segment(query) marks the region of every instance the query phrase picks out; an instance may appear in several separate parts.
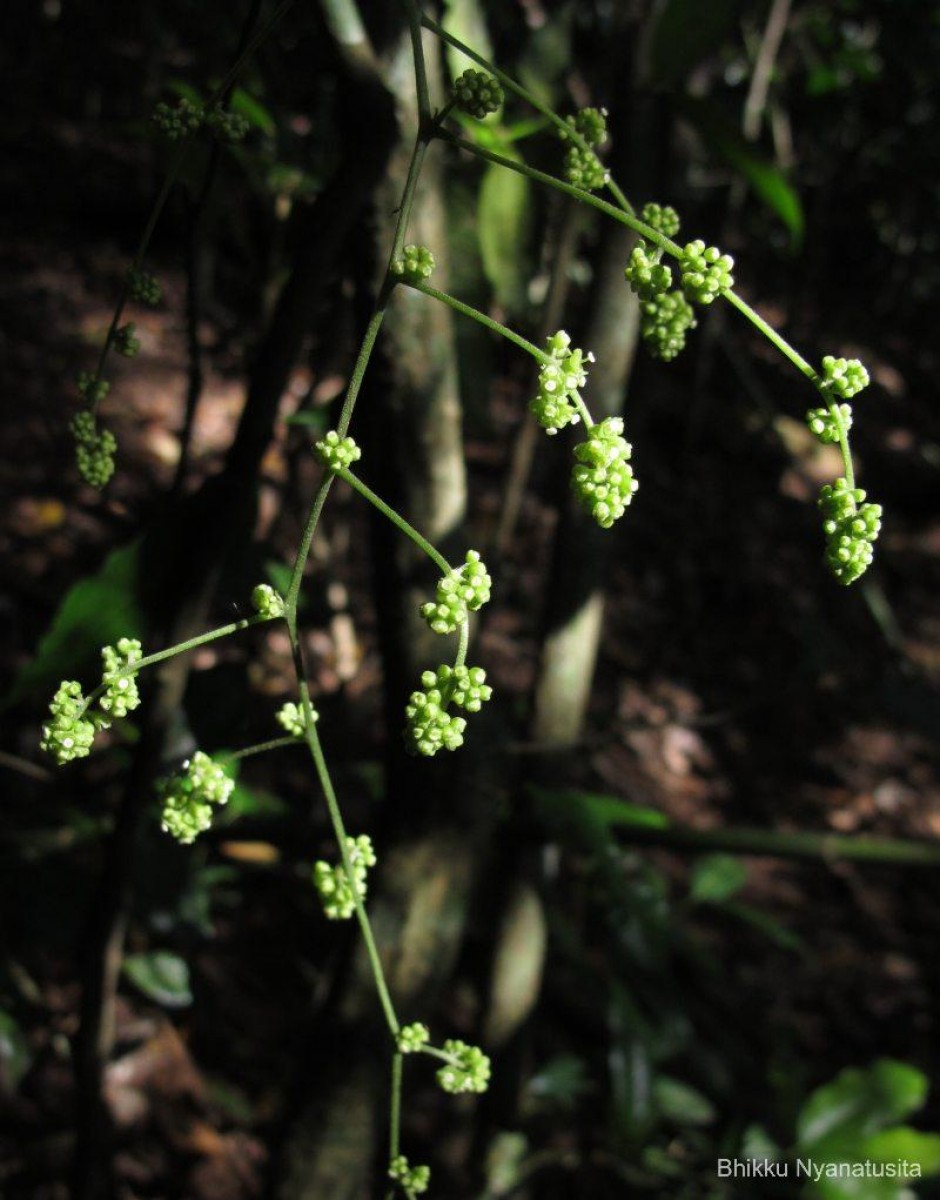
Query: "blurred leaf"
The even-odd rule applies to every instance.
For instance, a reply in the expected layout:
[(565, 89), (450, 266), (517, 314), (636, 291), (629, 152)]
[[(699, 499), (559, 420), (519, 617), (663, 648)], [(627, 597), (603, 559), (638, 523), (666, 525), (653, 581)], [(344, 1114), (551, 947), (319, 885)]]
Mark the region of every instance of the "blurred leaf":
[(925, 1133), (907, 1126), (897, 1126), (872, 1135), (864, 1144), (865, 1157), (884, 1163), (903, 1161), (909, 1164), (918, 1164), (924, 1177), (940, 1173), (940, 1135), (933, 1133)]
[(140, 637), (146, 623), (136, 594), (140, 544), (139, 539), (115, 551), (107, 557), (97, 572), (74, 584), (66, 594), (46, 633), (41, 640), (33, 659), (22, 669), (0, 707), (7, 707), (27, 695), (53, 691), (60, 681), (81, 676), (99, 656), (101, 647), (115, 643), (120, 637)]
[(669, 824), (668, 818), (660, 811), (647, 806), (638, 805), (610, 796), (573, 790), (556, 790), (535, 787), (531, 789), (537, 811), (542, 818), (554, 824), (560, 821), (583, 827), (591, 826), (596, 830), (606, 830), (612, 827), (637, 825), (654, 828), (666, 828)]
[(910, 1115), (923, 1106), (928, 1090), (928, 1081), (922, 1073), (908, 1064), (885, 1059), (866, 1069), (851, 1068), (843, 1071), (831, 1082), (817, 1089), (802, 1107), (797, 1124), (797, 1138), (800, 1151), (812, 1150), (819, 1158), (829, 1148), (857, 1146), (861, 1140)]
[(31, 1064), (32, 1058), (27, 1039), (19, 1024), (10, 1013), (0, 1010), (0, 1075), (5, 1076), (12, 1090), (16, 1090)]
[[(492, 46), (485, 17), (478, 0), (445, 0), (445, 9), (442, 22), (443, 28), (451, 35), (473, 49), (488, 61), (493, 61)], [(445, 55), (452, 78), (456, 78), (468, 68), (479, 70), (479, 65), (455, 48), (445, 43)]]
[(286, 418), (285, 424), (306, 427), (317, 433), (325, 432), (329, 424), (329, 414), (327, 408), (303, 408)]
[[(530, 181), (525, 177), (492, 164), (485, 169), (480, 189), (477, 220), (482, 261), (485, 274), (492, 286), (497, 302), (512, 310), (524, 307), (529, 273), (527, 250), (532, 214)], [(504, 154), (511, 158), (517, 157), (510, 148), (504, 148)]]
[(734, 896), (747, 883), (747, 867), (740, 859), (730, 855), (714, 854), (701, 859), (693, 870), (689, 894), (691, 901), (699, 903), (720, 904)]
[(806, 947), (804, 941), (780, 922), (762, 910), (754, 907), (736, 902), (726, 902), (723, 906), (724, 911), (749, 924), (783, 948), (798, 953), (804, 952)]
[(525, 1162), (529, 1149), (529, 1142), (525, 1135), (517, 1132), (501, 1131), (494, 1135), (487, 1148), (485, 1168), (486, 1190), (487, 1196), (497, 1197), (509, 1195), (521, 1180), (525, 1172)]
[(534, 1097), (548, 1105), (553, 1105), (565, 1109), (573, 1109), (583, 1095), (590, 1091), (592, 1087), (584, 1060), (574, 1055), (558, 1055), (543, 1065), (536, 1075), (532, 1076), (527, 1083), (527, 1091)]
[(744, 1132), (741, 1142), (740, 1158), (758, 1161), (777, 1161), (781, 1156), (781, 1150), (763, 1127), (755, 1124), (748, 1127)]
[(780, 218), (790, 233), (792, 245), (797, 246), (801, 243), (804, 230), (804, 215), (799, 195), (780, 170), (757, 153), (751, 144), (746, 141), (737, 128), (719, 108), (707, 100), (684, 97), (678, 104), (679, 111), (695, 129), (708, 149), (722, 158), (742, 176), (768, 208)]
[(183, 1008), (192, 1003), (188, 966), (182, 958), (168, 951), (155, 951), (129, 956), (124, 962), (123, 969), (126, 976), (144, 995), (167, 1008)]
[(276, 132), (276, 123), (272, 115), (266, 107), (242, 88), (236, 88), (233, 92), (228, 106), (232, 112), (241, 116), (253, 126), (269, 136), (274, 136)]
[(261, 788), (236, 782), (228, 802), (218, 813), (215, 819), (215, 824), (220, 827), (228, 826), (240, 818), (248, 816), (276, 817), (286, 812), (288, 807), (286, 803), (273, 793)]
[(713, 1104), (700, 1092), (682, 1081), (666, 1075), (658, 1075), (654, 1082), (653, 1091), (655, 1103), (661, 1117), (679, 1126), (698, 1126), (710, 1124), (714, 1121), (716, 1114)]
[(658, 18), (652, 32), (649, 57), (651, 82), (658, 87), (669, 89), (681, 88), (696, 65), (719, 48), (735, 31), (741, 0), (712, 0), (704, 4), (699, 0), (668, 0), (658, 11)]

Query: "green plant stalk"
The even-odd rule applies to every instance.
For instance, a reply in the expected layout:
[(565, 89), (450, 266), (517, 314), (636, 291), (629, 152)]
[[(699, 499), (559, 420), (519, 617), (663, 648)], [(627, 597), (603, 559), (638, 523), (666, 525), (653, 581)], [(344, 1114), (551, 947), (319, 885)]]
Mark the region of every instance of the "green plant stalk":
[[(548, 119), (566, 139), (572, 141), (584, 152), (594, 154), (594, 148), (566, 121), (515, 80), (503, 72), (478, 53), (448, 32), (428, 15), (422, 14), (422, 24), (442, 40), (458, 50), (494, 76), (510, 91), (518, 96)], [(608, 179), (606, 185), (623, 211), (634, 215), (634, 210), (628, 199), (613, 180)]]
[[(442, 139), (475, 156), (510, 169), (535, 181), (563, 192), (595, 208), (625, 225), (676, 259), (682, 257), (682, 247), (628, 212), (621, 210), (592, 194), (536, 169), (521, 161), (510, 159), (443, 130), (439, 135)], [(777, 331), (771, 326), (744, 300), (734, 290), (726, 290), (720, 294), (761, 332), (819, 391), (821, 377), (808, 361)], [(834, 414), (840, 434), (839, 442), (847, 479), (854, 486), (854, 475), (846, 430), (839, 414)]]
[(272, 750), (301, 744), (295, 736), (285, 736), (270, 740), (219, 756), (222, 761), (236, 761)]
[[(132, 677), (140, 671), (167, 659), (186, 652), (213, 641), (229, 636), (246, 628), (280, 618), (270, 617), (259, 614), (226, 625), (196, 636), (188, 640), (142, 658), (128, 667), (114, 673), (114, 678)], [(96, 698), (106, 690), (106, 686), (103, 682), (89, 694), (86, 703), (86, 711)]]
[[(315, 724), (312, 719), (312, 711), (305, 688), (302, 694), (305, 719), (305, 735), (326, 801), (330, 819), (344, 869), (350, 882), (355, 879), (355, 873), (346, 842), (347, 834)], [(352, 891), (357, 919), (369, 959), (380, 1004), (392, 1038), (396, 1038), (401, 1028), (391, 998), (370, 922), (358, 889), (353, 886)]]
[(540, 350), (532, 343), (503, 324), (479, 310), (440, 290), (423, 281), (403, 281), (408, 286), (448, 306), (457, 312), (474, 320), (486, 328), (518, 346), (544, 365), (552, 361), (548, 354)]
[(391, 1085), (391, 1105), (389, 1135), (389, 1161), (393, 1161), (400, 1153), (401, 1101), (403, 1066), (403, 1054), (397, 1048), (392, 1058)]
[(907, 839), (893, 839), (801, 831), (783, 832), (745, 828), (699, 830), (668, 824), (661, 827), (617, 825), (616, 832), (617, 840), (626, 844), (658, 847), (669, 850), (702, 853), (722, 852), (737, 855), (749, 855), (799, 860), (831, 862), (842, 860), (911, 866), (940, 867), (940, 843)]
[(447, 575), (451, 574), (453, 569), (435, 547), (396, 511), (371, 490), (367, 485), (347, 468), (343, 468), (335, 473), (346, 482), (394, 525)]

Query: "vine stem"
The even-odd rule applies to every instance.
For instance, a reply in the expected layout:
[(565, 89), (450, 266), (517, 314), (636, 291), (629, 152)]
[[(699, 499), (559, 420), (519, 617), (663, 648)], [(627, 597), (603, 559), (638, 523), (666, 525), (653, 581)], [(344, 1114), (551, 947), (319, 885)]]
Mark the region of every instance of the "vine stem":
[[(315, 724), (311, 718), (312, 712), (308, 696), (304, 687), (305, 737), (311, 753), (326, 802), (333, 831), (338, 845), (343, 866), (350, 881), (355, 879), (354, 868), (347, 845), (347, 834)], [(396, 1038), (401, 1028), (391, 998), (371, 926), (359, 889), (351, 887), (357, 919), (370, 963), (378, 997), (391, 1037)]]
[(447, 575), (452, 572), (451, 566), (432, 544), (412, 526), (394, 509), (385, 502), (360, 479), (347, 468), (343, 468), (336, 473), (402, 532), (408, 538)]
[[(508, 89), (534, 108), (551, 122), (566, 139), (573, 142), (584, 152), (594, 154), (593, 148), (575, 128), (510, 76), (503, 72), (477, 52), (449, 33), (437, 21), (423, 13), (421, 19), (423, 25), (443, 41), (450, 45), (492, 74)], [(634, 210), (628, 199), (613, 180), (608, 179), (606, 185), (623, 211), (632, 215)]]
[(551, 362), (551, 357), (526, 339), (500, 322), (479, 310), (423, 281), (403, 281), (409, 287), (447, 305), (455, 311), (474, 320), (488, 329), (518, 346), (543, 364)]
[(224, 761), (231, 762), (236, 761), (272, 750), (299, 744), (298, 739), (293, 736), (286, 736), (273, 739), (218, 756)]

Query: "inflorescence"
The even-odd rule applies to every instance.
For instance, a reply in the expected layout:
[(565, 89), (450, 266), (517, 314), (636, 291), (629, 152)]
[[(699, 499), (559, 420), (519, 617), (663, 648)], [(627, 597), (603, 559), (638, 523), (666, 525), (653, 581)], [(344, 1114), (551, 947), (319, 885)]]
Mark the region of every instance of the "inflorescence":
[(349, 919), (355, 913), (357, 896), (364, 901), (367, 890), (367, 871), (376, 865), (377, 859), (369, 836), (346, 837), (346, 847), (352, 870), (352, 879), (343, 865), (332, 865), (324, 861), (315, 862), (313, 873), (313, 882), (319, 894), (326, 916), (332, 920)]
[(192, 757), (184, 763), (180, 772), (162, 781), (158, 788), (163, 804), (161, 828), (182, 844), (191, 844), (199, 834), (210, 828), (215, 808), (227, 803), (236, 784), (226, 773), (223, 767), (202, 751), (196, 751)]
[(499, 82), (493, 77), (481, 71), (471, 68), (463, 72), (453, 84), (453, 94), (455, 105), (459, 110), (479, 120), (483, 120), (487, 115), (497, 112), (503, 103), (504, 97), (503, 90)]
[(467, 618), (468, 611), (478, 611), (490, 598), (492, 581), (478, 551), (469, 550), (463, 567), (452, 570), (438, 581), (435, 601), (429, 601), (421, 606), (420, 612), (433, 632), (444, 634), (453, 633)]
[(539, 374), (538, 392), (529, 405), (539, 424), (551, 436), (570, 424), (577, 424), (581, 418), (575, 393), (585, 386), (587, 379), (587, 364), (594, 362), (594, 356), (579, 349), (570, 349), (571, 340), (566, 331), (561, 330), (547, 339), (548, 362), (543, 364)]
[(315, 443), (315, 453), (323, 465), (334, 472), (349, 468), (353, 463), (361, 458), (361, 450), (352, 437), (341, 437), (337, 431), (331, 430), (319, 441)]
[(425, 246), (411, 244), (403, 247), (402, 256), (391, 263), (390, 269), (392, 273), (406, 282), (413, 283), (419, 283), (431, 277), (435, 267), (435, 259), (431, 250)]
[(638, 487), (629, 462), (633, 448), (622, 436), (624, 425), (622, 418), (610, 417), (592, 427), (586, 440), (575, 447), (574, 454), (577, 461), (572, 474), (572, 488), (578, 499), (602, 528), (609, 528), (625, 511)]
[(422, 689), (412, 693), (406, 709), (406, 747), (413, 753), (429, 757), (435, 755), (440, 749), (455, 750), (462, 745), (466, 719), (448, 712), (450, 703), (470, 713), (478, 712), (484, 703), (491, 698), (492, 690), (485, 682), (486, 674), (482, 668), (474, 667), (441, 665), (434, 671), (425, 671), (421, 677)]
[(586, 149), (573, 140), (567, 131), (559, 130), (561, 141), (571, 142), (565, 154), (564, 165), (564, 177), (568, 183), (585, 191), (594, 191), (603, 187), (610, 181), (610, 174), (595, 152), (607, 137), (606, 109), (584, 108), (566, 119), (568, 125), (587, 145)]
[(866, 492), (859, 488), (851, 488), (843, 476), (832, 485), (823, 485), (817, 504), (823, 513), (826, 538), (826, 562), (837, 580), (847, 587), (864, 573), (873, 560), (873, 543), (880, 532), (882, 511), (881, 505), (865, 502)]

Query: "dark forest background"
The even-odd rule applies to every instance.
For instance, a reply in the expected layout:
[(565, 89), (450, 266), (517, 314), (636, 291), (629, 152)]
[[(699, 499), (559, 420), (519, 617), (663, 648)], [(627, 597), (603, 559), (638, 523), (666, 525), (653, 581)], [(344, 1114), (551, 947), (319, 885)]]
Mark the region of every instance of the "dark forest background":
[[(430, 1065), (407, 1063), (403, 1142), (440, 1197), (904, 1197), (896, 1181), (734, 1183), (715, 1177), (718, 1156), (809, 1155), (919, 1161), (926, 1176), (940, 1169), (937, 1009), (940, 833), (940, 413), (937, 79), (940, 6), (921, 0), (580, 2), (450, 0), (448, 26), (564, 114), (588, 103), (609, 109), (608, 164), (631, 200), (673, 204), (684, 230), (734, 254), (739, 291), (815, 363), (826, 353), (862, 358), (874, 382), (854, 403), (859, 482), (886, 510), (874, 568), (848, 591), (826, 575), (816, 493), (842, 469), (804, 426), (813, 391), (736, 312), (713, 305), (674, 364), (656, 363), (638, 342), (636, 307), (622, 276), (631, 237), (567, 201), (434, 145), (412, 231), (437, 254), (435, 282), (539, 341), (560, 326), (599, 358), (586, 398), (596, 414), (624, 413), (641, 490), (615, 530), (589, 529), (568, 500), (566, 438), (535, 438), (526, 413), (536, 374), (524, 356), (414, 295), (395, 302), (354, 423), (365, 478), (454, 558), (478, 546), (494, 574), (494, 598), (476, 626), (474, 653), (497, 693), (455, 756), (415, 764), (401, 752), (402, 701), (435, 653), (414, 614), (435, 580), (349, 490), (335, 487), (314, 547), (300, 616), (323, 740), (350, 825), (372, 834), (381, 859), (369, 903), (401, 1013), (492, 1054), (495, 1083), (479, 1101), (442, 1096)], [(69, 431), (79, 371), (93, 368), (123, 276), (172, 153), (149, 121), (157, 101), (209, 93), (264, 4), (12, 2), (0, 14), (0, 423), (2, 679), (0, 754), (0, 1193), (5, 1197), (357, 1198), (383, 1194), (388, 1050), (354, 929), (324, 921), (309, 871), (334, 849), (314, 774), (301, 750), (245, 762), (224, 818), (192, 848), (162, 835), (153, 784), (194, 748), (223, 751), (275, 736), (274, 710), (294, 695), (287, 635), (267, 627), (203, 649), (149, 680), (146, 706), (87, 759), (59, 772), (40, 758), (39, 725), (59, 679), (95, 677), (101, 645), (132, 634), (150, 648), (244, 615), (254, 582), (283, 583), (317, 477), (310, 435), (332, 427), (387, 253), (416, 117), (407, 37), (396, 4), (361, 3), (366, 39), (336, 36), (354, 6), (297, 1), (253, 58), (231, 100), (252, 128), (235, 152), (194, 151), (159, 222), (148, 263), (165, 285), (160, 306), (136, 311), (141, 356), (115, 365), (103, 417), (119, 439), (118, 473), (102, 496), (79, 481)], [(563, 146), (516, 101), (470, 135), (558, 175)], [(463, 66), (428, 43), (436, 92)]]

